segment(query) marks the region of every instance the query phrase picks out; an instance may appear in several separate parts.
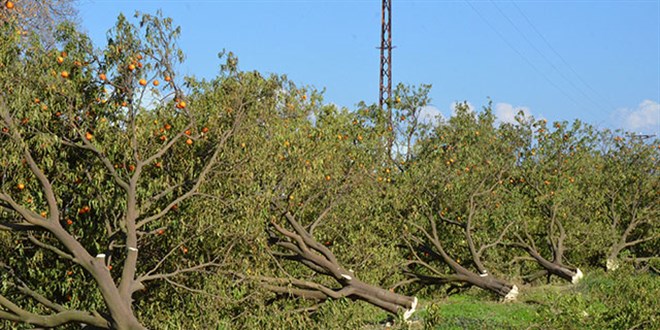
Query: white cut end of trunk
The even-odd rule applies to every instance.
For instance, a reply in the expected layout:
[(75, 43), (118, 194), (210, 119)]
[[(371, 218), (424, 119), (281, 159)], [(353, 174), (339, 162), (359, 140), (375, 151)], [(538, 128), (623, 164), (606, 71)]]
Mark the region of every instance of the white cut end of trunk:
[(488, 276), (488, 274), (487, 270), (483, 270), (483, 272), (479, 274), (480, 277), (484, 277)]
[(346, 274), (341, 274), (342, 277), (348, 280), (352, 280), (352, 277)]
[(138, 252), (138, 249), (134, 247), (128, 247), (128, 249), (129, 251)]
[(97, 254), (96, 258), (104, 259), (106, 256), (105, 254)]
[(618, 260), (610, 258), (608, 258), (606, 262), (606, 267), (607, 271), (613, 271), (619, 268), (620, 265)]
[(413, 297), (413, 301), (410, 308), (404, 312), (404, 321), (406, 321), (413, 315), (416, 310), (416, 308), (418, 301), (417, 297)]
[(584, 276), (584, 275), (579, 268), (576, 270), (576, 274), (573, 276), (571, 280), (572, 284), (577, 284)]
[(504, 300), (505, 302), (510, 301), (514, 301), (518, 295), (519, 293), (518, 287), (515, 285), (513, 285), (509, 292), (507, 294), (504, 298)]

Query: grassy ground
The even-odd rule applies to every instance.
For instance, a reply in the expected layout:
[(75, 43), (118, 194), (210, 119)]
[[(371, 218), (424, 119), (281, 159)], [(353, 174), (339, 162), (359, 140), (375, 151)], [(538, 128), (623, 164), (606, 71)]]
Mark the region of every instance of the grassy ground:
[(660, 276), (649, 274), (639, 274), (635, 275), (625, 272), (606, 274), (601, 271), (595, 271), (584, 278), (581, 283), (574, 285), (564, 282), (547, 285), (523, 287), (516, 303), (502, 303), (495, 301), (481, 291), (474, 289), (433, 302), (429, 302), (419, 316), (427, 329), (607, 329), (660, 329)]

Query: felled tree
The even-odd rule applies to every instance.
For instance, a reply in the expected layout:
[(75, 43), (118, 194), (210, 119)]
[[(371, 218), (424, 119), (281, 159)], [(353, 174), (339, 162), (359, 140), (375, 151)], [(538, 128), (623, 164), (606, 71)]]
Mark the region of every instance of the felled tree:
[(0, 178), (0, 238), (11, 252), (1, 254), (0, 319), (46, 327), (75, 323), (115, 329), (139, 329), (144, 327), (134, 312), (134, 302), (153, 281), (161, 280), (187, 290), (186, 276), (218, 266), (219, 251), (209, 248), (195, 250), (199, 236), (205, 234), (194, 222), (186, 223), (181, 218), (189, 202), (197, 198), (207, 177), (214, 172), (241, 119), (241, 103), (231, 116), (213, 116), (214, 108), (201, 101), (199, 109), (195, 104), (203, 90), (186, 97), (175, 74), (175, 65), (183, 56), (176, 46), (178, 31), (169, 20), (143, 14), (138, 28), (121, 15), (109, 35), (108, 46), (99, 54), (93, 50), (88, 38), (65, 24), (58, 34), (59, 52), (45, 51), (39, 42), (23, 43), (11, 24), (3, 24), (0, 52), (0, 152), (3, 156)]
[(504, 182), (509, 180), (508, 174), (515, 164), (513, 149), (516, 142), (515, 135), (504, 129), (493, 128), (494, 116), (488, 108), (479, 114), (471, 112), (466, 105), (458, 105), (454, 116), (447, 122), (436, 127), (429, 139), (423, 142), (423, 150), (416, 160), (420, 165), (409, 168), (409, 181), (404, 186), (407, 191), (401, 192), (402, 196), (414, 196), (409, 203), (412, 207), (402, 210), (402, 218), (407, 218), (412, 226), (405, 235), (410, 252), (409, 259), (405, 264), (405, 272), (411, 278), (401, 284), (416, 283), (427, 285), (457, 283), (476, 286), (495, 293), (507, 299), (514, 299), (518, 292), (517, 286), (496, 277), (484, 260), (488, 251), (501, 243), (510, 226), (510, 221), (500, 208), (503, 202), (502, 194), (506, 193)]
[(620, 261), (643, 262), (660, 257), (657, 250), (660, 246), (660, 212), (660, 196), (658, 192), (660, 188), (658, 169), (660, 158), (660, 141), (656, 140), (650, 143), (632, 135), (627, 136), (610, 134), (603, 134), (603, 144), (607, 147), (607, 151), (603, 156), (602, 180), (603, 206), (606, 217), (604, 222), (608, 229), (605, 236), (609, 238), (606, 255), (606, 267), (609, 271), (620, 267)]
[[(251, 256), (249, 265), (234, 274), (250, 283), (257, 283), (263, 288), (276, 294), (275, 299), (297, 297), (319, 303), (342, 298), (364, 301), (395, 314), (402, 311), (407, 317), (414, 312), (415, 299), (368, 283), (374, 279), (360, 279), (362, 268), (356, 266), (375, 262), (363, 248), (380, 249), (364, 243), (379, 240), (376, 232), (369, 232), (367, 228), (377, 228), (380, 218), (368, 223), (358, 220), (363, 211), (371, 206), (369, 198), (361, 198), (391, 181), (382, 174), (375, 176), (374, 157), (381, 157), (380, 148), (382, 128), (367, 127), (362, 117), (331, 105), (322, 105), (318, 93), (296, 87), (285, 80), (275, 79), (278, 84), (269, 86), (278, 92), (262, 98), (262, 102), (271, 106), (255, 108), (250, 114), (250, 121), (256, 122), (238, 138), (244, 143), (244, 154), (251, 160), (236, 173), (236, 195), (250, 206), (242, 207), (248, 221), (263, 221), (250, 227), (268, 223), (266, 246), (258, 246), (260, 236), (246, 243), (246, 249), (263, 253), (259, 257)], [(335, 256), (334, 249), (340, 249), (344, 252)], [(383, 174), (391, 173), (391, 169), (382, 169)], [(359, 237), (367, 231), (369, 237)]]
[(547, 127), (545, 120), (531, 121), (523, 125), (528, 144), (520, 151), (520, 164), (515, 175), (516, 186), (511, 190), (515, 201), (511, 211), (517, 218), (516, 230), (512, 232), (513, 241), (510, 245), (524, 250), (543, 270), (529, 276), (529, 281), (544, 275), (555, 275), (574, 284), (584, 276), (579, 268), (565, 264), (568, 246), (577, 244), (577, 237), (587, 232), (590, 225), (596, 223), (586, 210), (595, 209), (598, 201), (591, 192), (591, 184), (588, 173), (597, 170), (590, 165), (599, 158), (594, 146), (596, 136), (590, 126), (584, 126), (577, 120), (571, 127), (566, 123), (555, 122), (552, 128)]
[(364, 282), (351, 270), (344, 267), (337, 259), (330, 249), (316, 240), (310, 232), (319, 222), (314, 221), (308, 229), (302, 226), (289, 211), (284, 210), (282, 216), (293, 230), (290, 230), (274, 221), (270, 222), (272, 245), (282, 252), (274, 252), (277, 257), (296, 261), (306, 266), (318, 274), (327, 276), (335, 281), (338, 287), (333, 287), (316, 281), (292, 278), (257, 277), (256, 279), (266, 288), (276, 293), (309, 299), (324, 301), (328, 299), (337, 299), (346, 298), (365, 301), (394, 314), (402, 312), (404, 319), (408, 319), (415, 311), (417, 304), (417, 298), (403, 295)]

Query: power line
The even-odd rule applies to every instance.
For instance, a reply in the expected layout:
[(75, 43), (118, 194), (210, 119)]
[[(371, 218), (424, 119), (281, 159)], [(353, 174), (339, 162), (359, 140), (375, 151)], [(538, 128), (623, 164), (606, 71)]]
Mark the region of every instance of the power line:
[(592, 92), (601, 99), (605, 101), (612, 109), (616, 109), (611, 103), (611, 102), (608, 98), (604, 96), (595, 89), (586, 81), (582, 77), (568, 62), (551, 44), (544, 35), (540, 32), (529, 18), (515, 2), (511, 2), (514, 6), (532, 28), (545, 44), (561, 61), (578, 79), (585, 86)]
[(565, 80), (576, 90), (589, 101), (598, 108), (603, 108), (603, 106), (594, 100), (570, 79), (566, 75), (541, 51), (536, 46), (522, 31), (518, 26), (501, 8), (495, 1), (491, 0), (490, 1), (495, 7), (498, 11), (514, 28), (532, 48), (535, 51)]
[(510, 48), (516, 53), (535, 71), (541, 76), (551, 85), (559, 91), (579, 107), (584, 109), (584, 106), (553, 81), (546, 75), (533, 63), (522, 53), (515, 47), (509, 41), (499, 30), (495, 28), (493, 24), (468, 0), (464, 0), (479, 17), (506, 43), (509, 48)]

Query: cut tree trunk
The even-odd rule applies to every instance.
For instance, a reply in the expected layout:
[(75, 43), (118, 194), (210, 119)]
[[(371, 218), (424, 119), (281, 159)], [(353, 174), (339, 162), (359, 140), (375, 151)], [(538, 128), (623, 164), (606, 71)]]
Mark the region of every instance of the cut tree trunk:
[(404, 319), (408, 319), (415, 311), (417, 306), (417, 298), (403, 295), (364, 282), (357, 278), (354, 273), (341, 265), (329, 248), (321, 244), (301, 225), (297, 221), (291, 213), (287, 211), (282, 215), (293, 229), (293, 232), (274, 222), (270, 223), (271, 244), (286, 252), (273, 251), (273, 255), (284, 259), (297, 261), (319, 274), (333, 278), (340, 288), (332, 288), (312, 281), (289, 278), (251, 277), (267, 289), (276, 293), (285, 294), (304, 298), (320, 300), (346, 298), (364, 301), (369, 303), (393, 314), (403, 313)]

